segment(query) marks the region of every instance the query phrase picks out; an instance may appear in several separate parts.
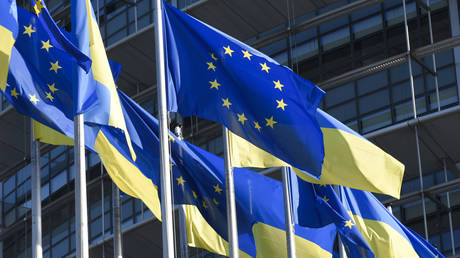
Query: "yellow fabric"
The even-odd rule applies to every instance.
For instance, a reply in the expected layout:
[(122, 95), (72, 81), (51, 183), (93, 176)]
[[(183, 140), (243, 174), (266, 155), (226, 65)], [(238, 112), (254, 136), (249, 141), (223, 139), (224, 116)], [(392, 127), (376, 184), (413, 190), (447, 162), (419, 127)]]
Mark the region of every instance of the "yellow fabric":
[(115, 83), (113, 78), (103, 42), (102, 40), (97, 22), (92, 15), (91, 4), (90, 0), (86, 0), (86, 5), (88, 16), (89, 37), (90, 43), (90, 51), (92, 62), (92, 70), (94, 79), (106, 87), (110, 93), (110, 108), (109, 125), (121, 129), (125, 132), (127, 142), (129, 146), (133, 159), (136, 160), (136, 156), (131, 144), (131, 141), (126, 126), (122, 110)]
[[(286, 232), (277, 228), (271, 226), (263, 223), (258, 223), (253, 226), (253, 232), (255, 240), (257, 252), (257, 257), (275, 257), (279, 258), (283, 257), (287, 257)], [(298, 236), (295, 236), (295, 240), (296, 252), (297, 257), (307, 258), (310, 257), (314, 258), (325, 257), (332, 257), (331, 253), (321, 248), (321, 247), (314, 243)]]
[(34, 139), (41, 142), (54, 145), (62, 145), (73, 146), (74, 142), (72, 138), (66, 136), (56, 131), (51, 128), (44, 125), (34, 120), (33, 121), (33, 131)]
[[(321, 180), (317, 180), (300, 171), (294, 169), (299, 177), (306, 181), (319, 184), (335, 184), (363, 190), (391, 195), (396, 198), (400, 198), (400, 192), (404, 171), (404, 165), (372, 143), (360, 137), (338, 129), (328, 128), (321, 128), (324, 139), (325, 156), (322, 171)], [(282, 161), (238, 136), (230, 133), (229, 139), (230, 143), (230, 153), (233, 167), (269, 167), (288, 166), (288, 164)]]
[(0, 89), (4, 92), (6, 88), (7, 79), (9, 66), (10, 57), (12, 48), (15, 42), (15, 40), (11, 31), (2, 26), (0, 26), (0, 79)]
[(373, 251), (376, 258), (390, 257), (397, 258), (404, 258), (419, 257), (409, 241), (390, 226), (385, 223), (378, 221), (366, 219), (356, 215), (353, 215), (354, 222), (357, 225), (363, 236)]
[[(218, 234), (207, 222), (202, 215), (197, 207), (193, 205), (183, 205), (185, 210), (187, 229), (187, 233), (188, 245), (192, 247), (201, 248), (217, 254), (228, 256), (229, 252), (228, 242), (218, 235)], [(240, 250), (239, 255), (241, 257), (252, 257)]]
[(101, 130), (99, 132), (96, 139), (95, 148), (105, 167), (113, 181), (122, 191), (131, 196), (142, 200), (155, 216), (161, 221), (161, 208), (157, 186), (155, 186), (151, 180), (144, 176), (140, 170), (129, 161), (121, 154), (118, 151), (108, 140)]

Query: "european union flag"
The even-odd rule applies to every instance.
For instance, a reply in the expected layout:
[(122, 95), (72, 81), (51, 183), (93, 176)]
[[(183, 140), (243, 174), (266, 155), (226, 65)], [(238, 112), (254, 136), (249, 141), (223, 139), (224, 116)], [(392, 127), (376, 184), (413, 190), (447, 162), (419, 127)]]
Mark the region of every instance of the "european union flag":
[(165, 44), (169, 110), (178, 112), (184, 116), (194, 115), (223, 124), (233, 132), (288, 163), (305, 171), (316, 178), (320, 177), (324, 153), (322, 133), (316, 120), (316, 108), (325, 93), (312, 83), (297, 75), (288, 68), (280, 65), (271, 58), (227, 35), (197, 20), (164, 2), (163, 7)]
[(57, 121), (72, 121), (73, 117), (72, 76), (71, 76), (75, 62), (76, 57), (67, 52), (44, 22), (40, 22), (40, 18), (36, 15), (30, 13), (24, 9), (17, 7), (18, 15), (19, 30), (17, 39), (12, 51), (6, 88), (3, 93), (19, 112), (55, 129), (67, 135), (73, 135), (73, 129), (72, 122), (64, 125), (54, 122)]

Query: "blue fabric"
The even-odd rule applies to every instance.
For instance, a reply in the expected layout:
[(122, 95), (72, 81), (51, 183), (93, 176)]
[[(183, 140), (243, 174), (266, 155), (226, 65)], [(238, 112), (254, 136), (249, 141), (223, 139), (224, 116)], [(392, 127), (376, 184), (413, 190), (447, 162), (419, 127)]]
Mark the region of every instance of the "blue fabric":
[(340, 186), (341, 201), (346, 209), (355, 215), (363, 218), (363, 219), (379, 221), (384, 223), (391, 227), (403, 237), (409, 241), (417, 254), (421, 257), (445, 257), (427, 241), (415, 232), (408, 228), (396, 219), (377, 199), (374, 195), (368, 192)]
[[(43, 124), (73, 138), (73, 103), (72, 74), (75, 61), (71, 54), (53, 45), (54, 41), (54, 34), (50, 34), (51, 30), (45, 28), (46, 23), (39, 22), (39, 18), (35, 15), (19, 7), (17, 9), (19, 26), (20, 30), (11, 55), (7, 85), (4, 95), (15, 108), (19, 112), (34, 119)], [(98, 128), (85, 125), (85, 141), (89, 149), (93, 148), (95, 138)], [(25, 32), (24, 26), (31, 26), (35, 32), (31, 33), (30, 37), (22, 32)], [(52, 64), (57, 61), (60, 68), (57, 69), (57, 73), (50, 69)], [(48, 41), (54, 47), (50, 47), (48, 51), (43, 48), (43, 42)], [(71, 37), (68, 32), (61, 30), (64, 36)], [(121, 66), (114, 63), (112, 66), (120, 68)], [(31, 101), (33, 95), (36, 101)]]
[(13, 38), (16, 38), (18, 33), (17, 9), (15, 0), (4, 0), (0, 1), (0, 8), (1, 12), (0, 19), (0, 26), (2, 26), (12, 32), (13, 36)]
[[(302, 226), (311, 226), (312, 224), (323, 225), (321, 224), (335, 223), (342, 241), (349, 247), (346, 251), (349, 257), (374, 257), (373, 253), (357, 227), (353, 225), (350, 227), (345, 226), (347, 221), (352, 221), (350, 216), (342, 205), (333, 188), (329, 185), (325, 185), (313, 184), (305, 181), (300, 178), (289, 167), (289, 181), (291, 188), (291, 196), (294, 222)], [(315, 206), (310, 204), (315, 202)]]
[[(170, 141), (174, 200), (174, 204), (189, 204), (196, 205), (204, 217), (219, 235), (228, 240), (227, 230), (224, 163), (223, 159), (207, 152), (185, 141), (178, 139), (170, 134), (174, 141)], [(282, 186), (280, 182), (243, 168), (234, 168), (235, 195), (237, 211), (238, 228), (240, 249), (254, 257), (256, 253), (254, 238), (252, 231), (253, 225), (259, 222), (284, 230), (284, 207)], [(117, 137), (113, 132), (104, 131), (109, 140), (121, 153), (141, 170), (143, 174), (162, 190), (159, 181), (159, 150), (158, 122), (137, 104), (119, 91), (120, 97), (128, 128), (137, 157), (135, 162), (130, 159), (129, 150)], [(302, 218), (303, 226), (296, 225), (295, 230), (297, 235), (315, 243), (324, 249), (332, 253), (333, 244), (336, 233), (341, 231), (349, 239), (354, 240), (359, 239), (360, 233), (354, 230), (344, 230), (345, 217), (330, 215), (327, 221), (318, 217), (325, 215), (338, 213), (330, 206), (325, 205), (322, 196), (317, 197), (315, 192), (309, 192), (308, 198), (303, 199), (304, 205), (316, 210), (320, 209), (321, 213), (312, 213)], [(365, 242), (354, 241), (354, 244), (367, 246)], [(183, 184), (178, 182), (183, 180)]]
[(49, 12), (43, 0), (30, 0), (32, 6), (36, 6), (36, 2), (41, 4), (44, 8), (40, 8), (40, 12), (36, 16), (37, 18), (37, 22), (42, 23), (41, 26), (42, 29), (47, 31), (48, 35), (53, 35), (53, 37), (50, 41), (54, 48), (59, 49), (63, 52), (68, 53), (69, 58), (76, 62), (87, 72), (88, 72), (91, 66), (91, 60), (88, 56), (83, 53), (76, 47), (65, 33), (56, 25)]
[(316, 109), (325, 93), (312, 83), (297, 75), (288, 68), (280, 65), (269, 57), (221, 32), (164, 3), (163, 10), (168, 102), (169, 111), (176, 111), (184, 117), (194, 115), (223, 124), (234, 133), (246, 139), (255, 145), (316, 178), (320, 177), (324, 155), (323, 137), (316, 119)]

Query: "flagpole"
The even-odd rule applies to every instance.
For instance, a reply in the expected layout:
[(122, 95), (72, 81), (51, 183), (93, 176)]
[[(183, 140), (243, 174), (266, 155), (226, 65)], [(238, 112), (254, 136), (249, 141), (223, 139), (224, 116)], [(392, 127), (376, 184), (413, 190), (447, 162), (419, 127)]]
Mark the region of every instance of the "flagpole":
[(113, 236), (114, 254), (114, 258), (121, 258), (123, 257), (122, 252), (122, 243), (121, 222), (120, 201), (120, 193), (118, 188), (113, 182), (112, 185), (112, 195), (113, 199), (112, 203), (113, 211), (113, 227), (114, 231)]
[(83, 115), (84, 114), (77, 114), (74, 118), (74, 131), (75, 137), (74, 150), (75, 172), (75, 197), (76, 229), (76, 257), (81, 258), (89, 258), (88, 241), (88, 231), (87, 208), (86, 178), (85, 155)]
[(285, 228), (286, 228), (287, 258), (295, 258), (296, 254), (294, 225), (292, 219), (292, 211), (291, 196), (290, 179), (289, 174), (288, 167), (284, 166), (282, 168), (283, 194), (284, 200)]
[[(341, 239), (340, 234), (338, 237), (338, 241), (339, 257), (342, 258), (347, 257), (346, 254), (345, 247), (342, 240)], [(338, 185), (334, 185), (333, 187), (336, 194), (339, 198), (341, 201), (341, 193)]]
[(169, 156), (168, 129), (167, 109), (166, 102), (165, 65), (163, 31), (162, 4), (160, 0), (155, 0), (155, 25), (156, 65), (157, 81), (158, 99), (159, 115), (158, 115), (160, 134), (160, 152), (161, 194), (162, 235), (163, 237), (163, 258), (175, 257), (174, 246), (172, 197), (171, 180)]
[(31, 192), (32, 204), (32, 252), (33, 258), (42, 258), (42, 237), (41, 202), (40, 163), (40, 155), (39, 142), (34, 140), (33, 129), (33, 121), (34, 120), (30, 119), (31, 123), (30, 136), (30, 144), (31, 167), (31, 178), (32, 188)]
[(229, 249), (229, 257), (234, 258), (239, 258), (239, 248), (237, 226), (236, 205), (235, 201), (234, 180), (233, 169), (230, 156), (229, 149), (229, 133), (227, 128), (224, 125), (223, 128), (224, 152), (225, 164), (226, 196), (227, 218), (228, 231)]

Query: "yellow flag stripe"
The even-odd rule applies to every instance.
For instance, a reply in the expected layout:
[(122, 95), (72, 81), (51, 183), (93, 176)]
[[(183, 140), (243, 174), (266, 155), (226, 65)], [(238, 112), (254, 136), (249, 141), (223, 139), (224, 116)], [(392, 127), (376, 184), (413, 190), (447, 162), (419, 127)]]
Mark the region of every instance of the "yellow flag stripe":
[(118, 151), (109, 141), (102, 131), (99, 131), (96, 140), (95, 149), (102, 161), (108, 173), (114, 182), (120, 189), (122, 191), (131, 196), (142, 200), (157, 218), (161, 221), (161, 213), (160, 204), (157, 186), (148, 178), (143, 175), (141, 171), (121, 154)]
[[(279, 258), (287, 257), (286, 233), (285, 231), (260, 222), (253, 226), (253, 232), (255, 240), (257, 252), (257, 257), (281, 257)], [(332, 254), (326, 250), (323, 249), (318, 245), (312, 242), (298, 236), (295, 236), (295, 240), (296, 252), (297, 257), (313, 258), (326, 257), (332, 257)]]
[(0, 89), (4, 92), (6, 88), (7, 78), (8, 74), (9, 64), (12, 48), (15, 42), (15, 40), (11, 31), (2, 26), (0, 26), (0, 79)]
[(33, 131), (34, 139), (44, 143), (55, 145), (62, 145), (73, 146), (74, 142), (72, 138), (66, 136), (56, 131), (51, 128), (44, 125), (34, 120), (33, 121)]
[[(298, 170), (294, 169), (299, 177), (308, 182), (324, 184), (335, 184), (368, 191), (387, 194), (397, 198), (400, 196), (400, 190), (404, 173), (404, 165), (372, 143), (360, 137), (342, 130), (333, 128), (321, 128), (324, 139), (325, 156), (323, 165), (321, 178), (319, 181)], [(258, 167), (262, 168), (269, 167), (288, 166), (290, 165), (250, 143), (244, 139), (234, 134), (230, 134), (230, 153), (233, 167)]]
[(353, 215), (354, 222), (357, 225), (363, 236), (371, 248), (375, 255), (375, 257), (387, 257), (404, 258), (419, 257), (409, 241), (403, 236), (390, 226), (384, 222), (366, 219), (364, 219), (357, 215)]

